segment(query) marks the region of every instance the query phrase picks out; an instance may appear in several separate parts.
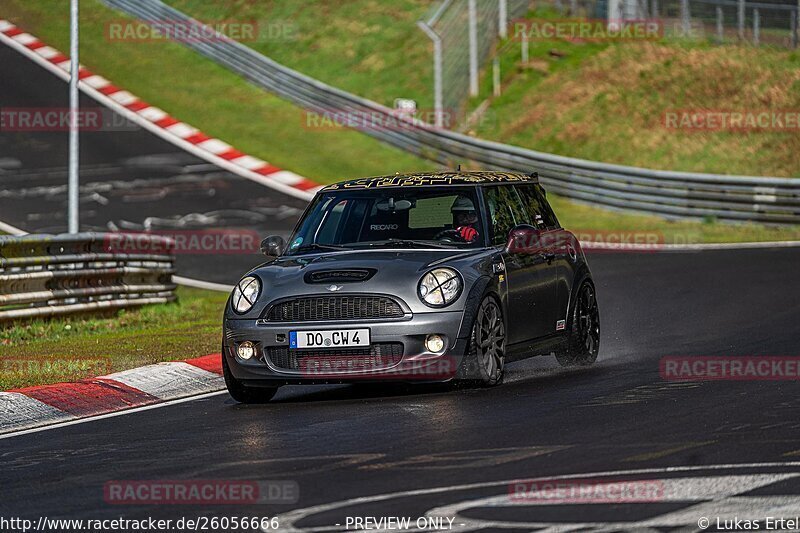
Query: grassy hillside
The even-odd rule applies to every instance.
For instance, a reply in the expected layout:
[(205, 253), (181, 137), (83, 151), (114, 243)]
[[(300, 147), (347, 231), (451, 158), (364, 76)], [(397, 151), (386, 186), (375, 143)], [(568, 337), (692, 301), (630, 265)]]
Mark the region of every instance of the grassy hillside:
[[(688, 132), (664, 128), (664, 112), (674, 110), (800, 110), (800, 53), (779, 49), (680, 41), (601, 43), (543, 40), (530, 43), (530, 63), (522, 66), (519, 42), (501, 43), (504, 95), (491, 102), (484, 118), (472, 131), (479, 136), (557, 154), (652, 168), (734, 174), (800, 176), (800, 136), (797, 132)], [(204, 21), (254, 21), (288, 28), (287, 38), (265, 38), (248, 41), (248, 46), (316, 78), (390, 106), (395, 97), (415, 98), (420, 108), (429, 109), (432, 104), (432, 77), (430, 44), (415, 24), (428, 10), (431, 2), (363, 0), (340, 2), (334, 0), (235, 2), (220, 0), (166, 0), (171, 5)], [(481, 97), (472, 102), (473, 109), (491, 94), (490, 75), (485, 73)], [(554, 12), (542, 9), (530, 13), (530, 18), (557, 18)]]
[(270, 0), (253, 2), (218, 0), (165, 0), (168, 4), (205, 22), (221, 21), (255, 21), (259, 28), (259, 38), (245, 40), (248, 46), (282, 63), (332, 85), (390, 106), (396, 97), (416, 98), (419, 108), (431, 109), (433, 99), (430, 43), (415, 23), (426, 14), (434, 2), (427, 0), (312, 0), (292, 1)]
[(520, 45), (511, 42), (503, 55), (504, 94), (491, 100), (489, 80), (484, 80), (483, 97), (470, 103), (475, 107), (487, 97), (491, 101), (487, 119), (479, 122), (474, 132), (479, 136), (563, 155), (650, 168), (746, 175), (800, 176), (800, 131), (690, 131), (665, 127), (665, 113), (688, 110), (759, 112), (800, 109), (800, 53), (782, 49), (672, 42), (631, 42), (614, 46), (593, 44), (546, 41), (537, 43), (529, 65), (520, 64)]

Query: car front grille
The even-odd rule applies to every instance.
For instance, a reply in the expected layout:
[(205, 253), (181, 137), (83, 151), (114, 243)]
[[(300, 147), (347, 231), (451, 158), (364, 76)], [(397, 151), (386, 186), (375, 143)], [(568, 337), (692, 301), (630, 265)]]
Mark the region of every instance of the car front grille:
[(339, 296), (321, 296), (301, 297), (275, 304), (269, 310), (266, 317), (268, 321), (296, 322), (309, 321), (339, 320), (376, 319), (395, 319), (404, 317), (404, 312), (399, 303), (390, 297), (382, 296), (356, 295), (343, 295)]
[(285, 346), (272, 346), (266, 348), (265, 355), (273, 366), (280, 369), (298, 371), (305, 373), (311, 377), (315, 375), (324, 376), (331, 374), (338, 374), (386, 369), (399, 363), (403, 355), (403, 344), (398, 342), (389, 342), (385, 343), (373, 343), (370, 347), (358, 348), (350, 348), (333, 350), (327, 349), (291, 350)]

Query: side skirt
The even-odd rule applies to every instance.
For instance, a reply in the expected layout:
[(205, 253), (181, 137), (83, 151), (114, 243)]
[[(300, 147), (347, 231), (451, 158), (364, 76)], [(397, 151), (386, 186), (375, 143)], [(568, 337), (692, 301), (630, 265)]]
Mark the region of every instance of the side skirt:
[(566, 333), (559, 332), (531, 341), (526, 341), (507, 346), (506, 351), (506, 361), (509, 362), (520, 360), (539, 355), (550, 355), (566, 341), (567, 337)]

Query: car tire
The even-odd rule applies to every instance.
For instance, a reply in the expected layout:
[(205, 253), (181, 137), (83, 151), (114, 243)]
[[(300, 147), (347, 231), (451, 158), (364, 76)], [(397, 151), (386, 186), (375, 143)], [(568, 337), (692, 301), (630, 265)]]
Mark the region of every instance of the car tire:
[(243, 384), (232, 375), (225, 354), (225, 349), (223, 348), (222, 362), (224, 379), (228, 392), (235, 401), (246, 404), (265, 403), (272, 399), (276, 393), (279, 387), (250, 387)]
[(491, 296), (486, 296), (481, 302), (477, 311), (470, 339), (470, 347), (469, 356), (475, 363), (477, 371), (477, 381), (482, 386), (489, 387), (501, 384), (504, 378), (505, 360), (506, 327), (501, 307), (496, 299)]
[(574, 298), (567, 337), (563, 345), (555, 354), (557, 360), (560, 365), (565, 367), (578, 366), (589, 366), (595, 362), (599, 353), (600, 335), (600, 328), (599, 311), (594, 287), (590, 281), (586, 280), (581, 285)]

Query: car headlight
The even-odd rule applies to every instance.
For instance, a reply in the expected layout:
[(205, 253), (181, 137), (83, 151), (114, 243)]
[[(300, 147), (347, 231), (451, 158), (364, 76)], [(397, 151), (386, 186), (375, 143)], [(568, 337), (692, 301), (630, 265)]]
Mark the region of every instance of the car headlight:
[(248, 276), (241, 279), (235, 288), (231, 300), (233, 309), (239, 313), (246, 313), (251, 309), (257, 300), (260, 292), (260, 283), (257, 277)]
[(458, 297), (462, 289), (462, 283), (460, 275), (454, 269), (448, 268), (436, 268), (425, 274), (420, 280), (418, 288), (418, 294), (421, 300), (426, 304), (432, 307), (442, 307), (452, 304)]

